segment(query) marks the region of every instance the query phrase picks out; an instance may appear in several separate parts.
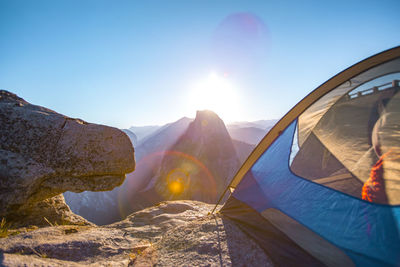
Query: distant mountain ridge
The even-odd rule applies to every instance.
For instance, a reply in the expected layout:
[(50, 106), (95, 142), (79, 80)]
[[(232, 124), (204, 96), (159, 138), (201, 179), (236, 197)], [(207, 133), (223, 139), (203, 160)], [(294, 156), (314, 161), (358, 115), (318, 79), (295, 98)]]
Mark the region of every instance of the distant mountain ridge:
[(238, 122), (232, 123), (227, 125), (228, 132), (232, 138), (241, 142), (249, 144), (254, 146), (257, 145), (270, 129), (276, 124), (277, 120), (258, 120), (260, 121), (248, 122)]
[[(73, 211), (87, 219), (98, 224), (108, 224), (121, 219), (133, 212), (155, 204), (161, 200), (184, 199), (193, 199), (213, 203), (224, 189), (243, 162), (248, 156), (258, 142), (267, 132), (269, 128), (276, 120), (249, 122), (238, 122), (225, 126), (224, 122), (212, 111), (199, 111), (194, 119), (184, 117), (175, 122), (160, 126), (133, 126), (125, 131), (135, 146), (136, 170), (132, 173), (128, 174), (123, 185), (111, 191), (103, 192), (84, 192), (79, 194), (68, 192), (64, 193), (66, 201)], [(171, 193), (171, 189), (176, 190), (175, 193)]]
[[(234, 122), (225, 125), (227, 129), (232, 138), (248, 144), (257, 144), (265, 135), (276, 123), (279, 120), (273, 119), (269, 120), (245, 121)], [(173, 123), (169, 123), (161, 126), (156, 125), (146, 126), (132, 126), (128, 129), (132, 132), (137, 136), (137, 141), (139, 145), (142, 143), (146, 142), (147, 139), (155, 135), (161, 131)], [(186, 119), (192, 121), (194, 120), (183, 116), (182, 119)]]
[(254, 145), (239, 141), (239, 140), (232, 139), (232, 142), (235, 148), (238, 158), (241, 163), (245, 163), (244, 162), (253, 150), (254, 149), (256, 145)]
[(240, 128), (249, 127), (253, 127), (263, 129), (269, 129), (273, 127), (277, 122), (279, 120), (273, 119), (269, 120), (264, 120), (250, 121), (245, 121), (235, 122), (227, 124), (227, 128), (239, 127)]
[(153, 133), (157, 130), (163, 126), (154, 125), (150, 125), (152, 126), (132, 126), (127, 130), (129, 130), (134, 133), (137, 137), (137, 140), (140, 141), (145, 137)]
[(143, 208), (143, 206), (136, 208), (137, 202), (143, 204), (143, 199), (146, 200), (145, 206), (150, 206), (156, 203), (164, 200), (187, 199), (199, 200), (210, 203), (215, 203), (239, 167), (240, 162), (237, 156), (235, 148), (223, 121), (214, 113), (210, 111), (198, 111), (195, 120), (191, 122), (188, 128), (172, 147), (170, 151), (164, 154), (161, 164), (146, 187), (141, 191), (133, 196), (129, 201), (135, 209)]
[(136, 159), (139, 160), (144, 156), (157, 151), (161, 151), (168, 150), (178, 139), (182, 135), (192, 121), (194, 120), (186, 117), (184, 117), (173, 123), (169, 123), (163, 126), (161, 126), (157, 129), (153, 129), (153, 131), (144, 136), (142, 136), (142, 140), (138, 142), (135, 152)]

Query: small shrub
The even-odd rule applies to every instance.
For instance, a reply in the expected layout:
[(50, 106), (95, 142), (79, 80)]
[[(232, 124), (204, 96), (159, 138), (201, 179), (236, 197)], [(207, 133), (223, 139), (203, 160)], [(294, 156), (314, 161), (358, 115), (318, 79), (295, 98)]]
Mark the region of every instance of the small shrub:
[(9, 224), (7, 223), (5, 218), (3, 217), (0, 223), (0, 238), (4, 238), (8, 236), (9, 234), (8, 227), (9, 229)]

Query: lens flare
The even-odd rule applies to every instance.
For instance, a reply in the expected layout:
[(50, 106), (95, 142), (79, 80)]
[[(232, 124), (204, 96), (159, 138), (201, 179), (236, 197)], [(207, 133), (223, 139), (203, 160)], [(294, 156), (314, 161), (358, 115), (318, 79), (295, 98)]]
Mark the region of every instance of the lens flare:
[[(138, 208), (134, 198), (139, 195), (145, 203), (156, 203), (162, 200), (175, 199), (184, 199), (185, 194), (189, 196), (192, 192), (187, 189), (194, 188), (199, 189), (206, 194), (212, 196), (213, 198), (217, 197), (217, 192), (216, 183), (213, 176), (206, 166), (198, 159), (191, 155), (178, 151), (158, 151), (142, 158), (137, 162), (135, 172), (128, 175), (124, 184), (118, 192), (118, 206), (122, 220), (123, 219)], [(166, 162), (176, 162), (168, 172), (163, 175), (159, 167)], [(153, 190), (155, 194), (141, 194), (144, 192)], [(155, 185), (158, 183), (159, 188)], [(162, 183), (159, 183), (161, 179)]]
[(270, 34), (267, 26), (261, 18), (254, 14), (247, 12), (229, 14), (227, 17), (222, 20), (215, 30), (212, 38), (211, 49), (213, 55), (214, 63), (218, 71), (225, 73), (233, 74), (234, 76), (241, 75), (250, 71), (258, 69), (267, 61), (267, 56), (270, 45)]
[(170, 183), (169, 182), (168, 187), (169, 189), (172, 194), (178, 195), (182, 193), (183, 192), (183, 188), (184, 188), (181, 182), (179, 181), (174, 181)]
[(185, 189), (190, 183), (190, 177), (189, 170), (177, 168), (172, 170), (168, 173), (166, 180), (166, 183), (170, 193), (174, 195), (179, 195), (183, 193)]

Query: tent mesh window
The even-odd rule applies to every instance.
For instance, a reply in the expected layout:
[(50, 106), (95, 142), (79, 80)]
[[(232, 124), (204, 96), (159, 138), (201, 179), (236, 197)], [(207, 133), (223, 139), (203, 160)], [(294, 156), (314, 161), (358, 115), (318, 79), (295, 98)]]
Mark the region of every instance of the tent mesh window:
[(358, 198), (375, 203), (396, 205), (400, 204), (400, 86), (400, 59), (396, 59), (371, 69), (349, 80), (322, 97), (299, 116), (295, 133), (289, 162), (291, 171), (299, 176)]

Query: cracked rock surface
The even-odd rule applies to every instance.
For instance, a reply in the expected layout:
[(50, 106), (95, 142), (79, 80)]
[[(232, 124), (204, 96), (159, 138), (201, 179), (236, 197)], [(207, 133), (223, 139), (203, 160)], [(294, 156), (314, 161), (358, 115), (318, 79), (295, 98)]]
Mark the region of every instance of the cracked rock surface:
[(135, 168), (134, 151), (131, 143), (126, 134), (115, 128), (88, 123), (78, 119), (70, 118), (43, 107), (30, 104), (23, 99), (8, 91), (0, 90), (0, 218), (4, 217), (11, 221), (21, 222), (31, 210), (41, 211), (41, 207), (48, 212), (49, 203), (55, 203), (61, 207), (65, 205), (65, 217), (71, 215), (71, 220), (80, 220), (84, 223), (86, 222), (79, 216), (67, 213), (69, 209), (58, 195), (64, 192), (101, 191), (110, 190), (119, 185), (124, 181), (126, 173), (132, 172)]
[(218, 214), (209, 215), (213, 205), (195, 201), (182, 200), (163, 202), (158, 205), (132, 214), (122, 221), (106, 226), (99, 227), (93, 226), (57, 226), (41, 228), (0, 239), (0, 265), (9, 266), (273, 266), (269, 258), (261, 248), (244, 234), (232, 221)]

